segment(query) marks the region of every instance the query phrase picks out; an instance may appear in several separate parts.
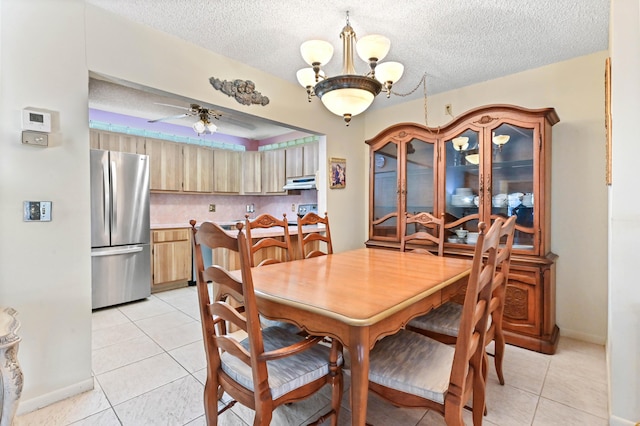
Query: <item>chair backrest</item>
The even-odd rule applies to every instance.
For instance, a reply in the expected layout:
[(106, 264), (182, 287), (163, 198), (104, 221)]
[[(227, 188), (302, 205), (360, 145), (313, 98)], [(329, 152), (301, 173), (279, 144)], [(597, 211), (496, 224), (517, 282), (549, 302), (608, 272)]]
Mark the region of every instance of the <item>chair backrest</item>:
[[(406, 251), (406, 244), (411, 241), (418, 240), (426, 241), (436, 245), (438, 249), (438, 256), (443, 256), (444, 240), (444, 215), (438, 218), (431, 214), (426, 212), (415, 213), (417, 214), (406, 213), (405, 222), (405, 232), (401, 239), (400, 251)], [(412, 251), (416, 252), (432, 254), (427, 248), (417, 248)], [(409, 226), (415, 226), (414, 233), (408, 233)]]
[[(323, 218), (312, 212), (308, 212), (303, 218), (298, 217), (297, 225), (298, 229), (299, 255), (301, 259), (314, 257), (333, 253), (329, 222), (327, 212)], [(302, 227), (306, 225), (317, 225), (322, 223), (325, 227), (324, 233), (313, 232), (305, 234), (304, 236)], [(314, 241), (324, 242), (326, 247), (326, 252), (319, 249), (309, 248), (311, 243), (316, 242)]]
[(504, 222), (503, 218), (497, 218), (487, 232), (485, 222), (478, 223), (479, 234), (474, 252), (472, 269), (468, 281), (456, 345), (447, 398), (452, 398), (464, 405), (472, 391), (474, 396), (474, 407), (476, 407), (476, 398), (480, 398), (477, 403), (484, 403), (484, 392), (485, 386), (483, 374), (483, 362), (485, 342), (489, 315), (489, 306), (492, 294), (492, 286), (496, 269), (497, 254), (500, 240), (500, 232)]
[(508, 281), (515, 230), (516, 220), (516, 216), (512, 216), (504, 222), (500, 229), (499, 235), (500, 241), (504, 241), (504, 245), (500, 246), (496, 258), (496, 270), (494, 280), (492, 286), (492, 297), (490, 305), (491, 324), (487, 332), (486, 341), (488, 342), (494, 339), (496, 328), (501, 329), (505, 303), (506, 291), (506, 286)]
[[(246, 234), (249, 250), (249, 256), (250, 266), (260, 266), (282, 262), (277, 256), (279, 251), (284, 254), (285, 261), (293, 260), (293, 251), (291, 245), (286, 214), (283, 214), (282, 220), (276, 218), (268, 214), (263, 214), (251, 221), (248, 215), (245, 216), (246, 220)], [(284, 233), (282, 239), (271, 236), (260, 238), (254, 243), (252, 239), (257, 238), (256, 232), (252, 237), (252, 230), (261, 229), (276, 228), (281, 227)], [(259, 263), (257, 260), (257, 252), (263, 257)], [(264, 250), (270, 248), (274, 250)]]
[[(204, 343), (208, 366), (208, 376), (218, 374), (221, 363), (221, 351), (226, 351), (249, 366), (254, 372), (255, 389), (264, 389), (259, 383), (267, 387), (268, 378), (266, 362), (258, 357), (264, 351), (264, 347), (249, 261), (248, 247), (241, 223), (235, 224), (238, 232), (236, 237), (229, 236), (219, 225), (204, 221), (197, 230), (192, 220), (193, 246), (196, 263), (197, 279), (197, 288)], [(215, 264), (205, 269), (202, 254), (201, 244), (213, 249), (222, 248), (238, 253), (242, 280), (238, 280), (222, 267)], [(246, 332), (250, 343), (249, 352), (235, 339), (227, 334), (227, 323), (233, 324)], [(211, 297), (208, 288), (208, 281), (213, 283)], [(218, 383), (217, 379), (207, 377), (209, 383)], [(232, 302), (229, 298), (233, 299), (236, 303)]]

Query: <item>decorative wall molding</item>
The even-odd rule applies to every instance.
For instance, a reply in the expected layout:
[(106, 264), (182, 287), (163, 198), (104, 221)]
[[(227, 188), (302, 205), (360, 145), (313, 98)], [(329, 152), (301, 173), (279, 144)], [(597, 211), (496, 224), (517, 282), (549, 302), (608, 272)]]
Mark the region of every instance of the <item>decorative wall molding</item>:
[(230, 97), (234, 97), (238, 103), (245, 105), (260, 104), (258, 105), (266, 106), (269, 102), (269, 98), (263, 95), (259, 92), (255, 90), (255, 83), (250, 80), (243, 80), (237, 79), (232, 81), (226, 80), (221, 80), (212, 76), (209, 80), (210, 84), (216, 89), (226, 94)]

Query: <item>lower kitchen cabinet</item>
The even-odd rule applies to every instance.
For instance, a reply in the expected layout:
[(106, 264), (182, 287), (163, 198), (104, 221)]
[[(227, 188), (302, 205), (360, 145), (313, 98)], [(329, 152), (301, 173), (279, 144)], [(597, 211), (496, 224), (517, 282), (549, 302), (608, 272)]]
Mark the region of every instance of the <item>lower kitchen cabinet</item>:
[(153, 251), (153, 281), (152, 292), (179, 287), (186, 286), (192, 278), (192, 265), (191, 232), (190, 228), (177, 228), (173, 229), (160, 229), (152, 231)]

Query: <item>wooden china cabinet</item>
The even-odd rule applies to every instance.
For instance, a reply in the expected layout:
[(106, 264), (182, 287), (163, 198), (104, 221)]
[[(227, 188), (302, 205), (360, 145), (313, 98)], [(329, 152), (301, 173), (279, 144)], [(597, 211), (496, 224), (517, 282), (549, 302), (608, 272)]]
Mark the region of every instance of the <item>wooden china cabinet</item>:
[(489, 105), (469, 111), (442, 128), (430, 128), (414, 123), (394, 124), (366, 142), (370, 147), (370, 190), (368, 247), (398, 249), (401, 235), (407, 231), (404, 222), (405, 213), (425, 211), (444, 216), (446, 223), (445, 256), (471, 257), (473, 253), (472, 237), (458, 238), (454, 230), (464, 229), (471, 233), (476, 232), (479, 221), (489, 223), (497, 217), (517, 216), (512, 265), (506, 296), (504, 327), (507, 343), (552, 355), (556, 350), (559, 330), (555, 323), (555, 268), (557, 256), (551, 252), (551, 127), (560, 120), (553, 108), (528, 109), (510, 105)]

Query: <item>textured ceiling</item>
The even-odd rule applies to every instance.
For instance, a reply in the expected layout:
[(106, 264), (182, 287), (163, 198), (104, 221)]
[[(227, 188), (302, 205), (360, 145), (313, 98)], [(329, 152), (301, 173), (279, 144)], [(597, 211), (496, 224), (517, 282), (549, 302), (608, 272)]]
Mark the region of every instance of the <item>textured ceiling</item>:
[[(332, 76), (341, 72), (342, 45), (339, 34), (345, 23), (345, 12), (350, 10), (350, 22), (358, 37), (375, 33), (387, 36), (391, 41), (391, 51), (385, 60), (399, 61), (405, 65), (405, 74), (394, 87), (395, 92), (402, 94), (412, 91), (426, 72), (428, 94), (434, 94), (603, 50), (608, 49), (609, 0), (446, 0), (406, 0), (398, 1), (364, 0), (311, 2), (307, 0), (255, 1), (171, 0), (87, 0), (87, 2), (247, 64), (297, 84), (295, 72), (306, 66), (299, 52), (300, 43), (310, 39), (324, 39), (334, 45), (334, 57), (325, 69), (327, 75)], [(390, 105), (423, 96), (422, 90), (416, 90), (411, 96), (376, 100), (372, 108)], [(364, 73), (367, 66), (356, 57), (356, 72)]]

